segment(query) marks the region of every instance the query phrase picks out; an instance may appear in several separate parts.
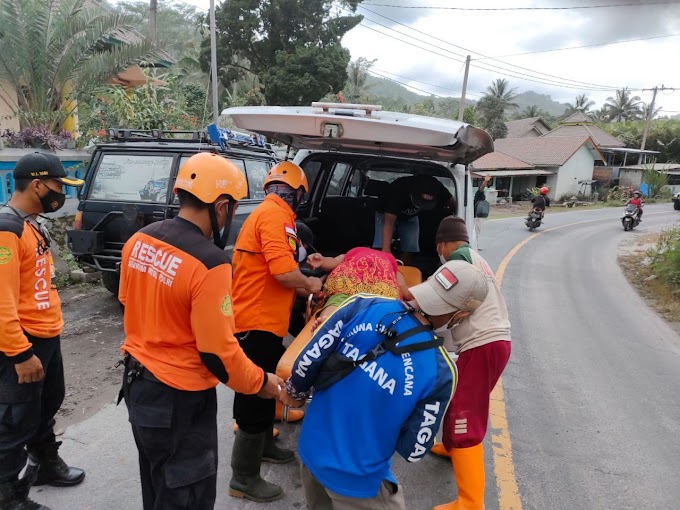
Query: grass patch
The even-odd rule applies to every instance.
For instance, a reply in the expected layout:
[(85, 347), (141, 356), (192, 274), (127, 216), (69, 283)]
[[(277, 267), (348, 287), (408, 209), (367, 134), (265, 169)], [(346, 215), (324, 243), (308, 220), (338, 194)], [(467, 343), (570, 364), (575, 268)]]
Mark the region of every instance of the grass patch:
[(680, 228), (676, 228), (638, 239), (636, 246), (623, 248), (618, 261), (626, 277), (630, 283), (647, 302), (663, 317), (680, 330)]

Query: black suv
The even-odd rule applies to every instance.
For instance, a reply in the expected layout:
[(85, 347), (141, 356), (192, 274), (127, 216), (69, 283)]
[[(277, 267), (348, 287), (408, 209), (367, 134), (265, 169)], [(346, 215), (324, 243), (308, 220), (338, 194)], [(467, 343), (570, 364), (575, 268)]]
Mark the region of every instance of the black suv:
[(101, 271), (104, 285), (110, 292), (117, 294), (119, 281), (117, 264), (121, 259), (121, 251), (124, 244), (135, 232), (152, 222), (174, 217), (180, 208), (172, 189), (179, 167), (192, 155), (202, 151), (211, 151), (221, 154), (243, 170), (247, 178), (249, 189), (249, 196), (239, 203), (228, 244), (232, 245), (245, 218), (264, 198), (263, 183), (268, 171), (278, 160), (274, 151), (261, 137), (250, 137), (221, 130), (219, 139), (213, 133), (154, 131), (111, 130), (109, 134), (111, 142), (97, 146), (86, 173), (85, 186), (80, 190), (78, 211), (72, 230), (68, 232), (68, 246), (80, 264)]

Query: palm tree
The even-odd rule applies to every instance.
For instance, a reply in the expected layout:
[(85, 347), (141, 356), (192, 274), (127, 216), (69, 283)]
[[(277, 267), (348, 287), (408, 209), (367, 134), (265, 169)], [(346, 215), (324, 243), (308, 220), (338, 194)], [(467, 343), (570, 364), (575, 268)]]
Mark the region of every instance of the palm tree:
[(626, 87), (616, 91), (616, 98), (608, 97), (603, 107), (606, 111), (607, 118), (609, 122), (617, 122), (638, 119), (643, 113), (641, 100), (639, 96), (631, 96), (631, 93)]
[(645, 103), (643, 102), (641, 106), (642, 114), (642, 120), (648, 120), (646, 119), (653, 120), (661, 112), (662, 108), (660, 107), (654, 107), (652, 110), (652, 103)]
[(23, 125), (34, 126), (44, 124), (56, 131), (71, 111), (59, 111), (63, 104), (68, 104), (84, 92), (90, 91), (132, 64), (150, 60), (157, 56), (151, 49), (151, 43), (133, 29), (127, 18), (103, 8), (100, 4), (86, 0), (0, 0), (0, 80), (7, 82), (16, 92), (17, 101), (0, 90), (0, 98), (21, 121)]
[(517, 96), (514, 88), (510, 89), (508, 80), (503, 79), (497, 79), (487, 89), (487, 91), (477, 104), (477, 111), (482, 127), (489, 131), (494, 139), (503, 138), (507, 132), (504, 123), (505, 113), (507, 109), (516, 108), (518, 106), (514, 101)]
[(516, 115), (516, 119), (522, 119), (540, 117), (544, 116), (545, 112), (540, 108), (536, 105), (529, 105), (531, 106), (526, 106), (523, 110)]
[(509, 89), (509, 81), (505, 79), (496, 79), (487, 89), (485, 96), (492, 96), (498, 100), (498, 104), (502, 107), (504, 111), (508, 109), (516, 108), (519, 106), (514, 101), (518, 95), (515, 92), (516, 88)]
[(587, 114), (595, 104), (595, 102), (589, 99), (584, 93), (580, 95), (576, 96), (574, 104), (568, 103), (564, 113), (566, 115), (571, 115), (577, 112), (581, 112)]

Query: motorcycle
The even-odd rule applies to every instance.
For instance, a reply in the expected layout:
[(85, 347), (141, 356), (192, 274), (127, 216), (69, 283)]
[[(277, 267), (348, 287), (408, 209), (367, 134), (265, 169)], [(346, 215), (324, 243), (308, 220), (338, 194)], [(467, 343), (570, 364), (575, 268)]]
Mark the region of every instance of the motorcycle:
[(625, 205), (624, 213), (621, 219), (624, 231), (628, 231), (639, 225), (640, 221), (638, 215), (638, 211), (637, 206), (632, 204)]
[(531, 232), (541, 225), (542, 220), (541, 213), (541, 209), (535, 208), (526, 219), (525, 223)]

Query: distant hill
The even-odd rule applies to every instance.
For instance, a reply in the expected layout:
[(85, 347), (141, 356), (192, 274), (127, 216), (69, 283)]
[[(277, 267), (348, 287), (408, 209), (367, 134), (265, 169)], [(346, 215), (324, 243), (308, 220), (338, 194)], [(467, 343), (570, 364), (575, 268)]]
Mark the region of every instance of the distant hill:
[(567, 107), (566, 103), (560, 103), (552, 99), (550, 95), (539, 94), (533, 91), (527, 91), (518, 94), (514, 102), (518, 104), (518, 111), (522, 111), (526, 107), (535, 105), (536, 106), (552, 116), (558, 116), (563, 115), (565, 110)]
[[(399, 84), (389, 80), (373, 76), (369, 76), (367, 82), (370, 87), (370, 93), (375, 96), (378, 102), (398, 103), (410, 107), (421, 102), (427, 98), (432, 97), (434, 103), (437, 104), (444, 99), (414, 92)], [(559, 116), (563, 114), (567, 105), (559, 102), (552, 99), (550, 95), (540, 94), (533, 91), (526, 91), (518, 94), (515, 101), (518, 105), (518, 111), (522, 111), (525, 107), (535, 105), (549, 114), (555, 116)], [(466, 104), (476, 104), (476, 100), (466, 99)], [(457, 96), (452, 99), (459, 99)], [(515, 112), (507, 112), (511, 114)]]

